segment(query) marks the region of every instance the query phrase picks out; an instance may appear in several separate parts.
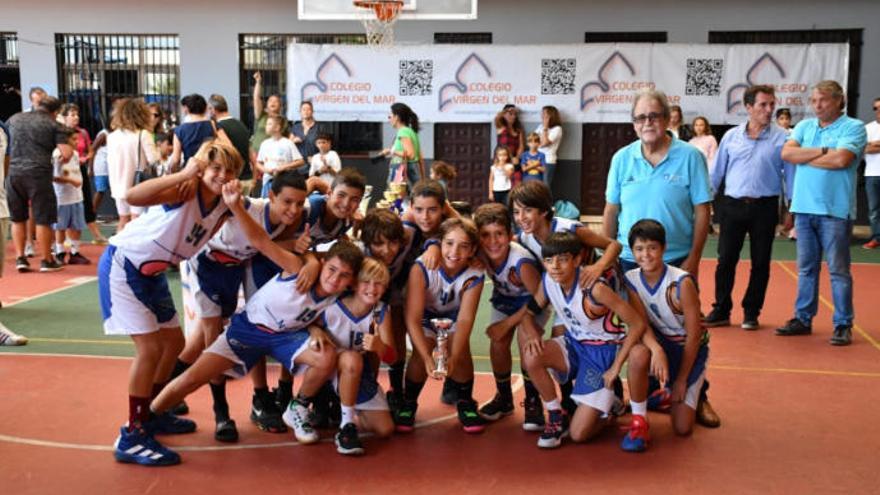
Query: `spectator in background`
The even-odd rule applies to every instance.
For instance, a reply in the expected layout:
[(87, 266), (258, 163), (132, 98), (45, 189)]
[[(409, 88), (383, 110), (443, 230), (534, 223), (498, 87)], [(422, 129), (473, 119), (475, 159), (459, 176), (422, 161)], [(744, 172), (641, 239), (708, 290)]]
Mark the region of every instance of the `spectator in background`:
[(561, 118), (558, 109), (554, 106), (544, 106), (542, 109), (542, 123), (536, 128), (535, 132), (540, 138), (540, 144), (539, 151), (545, 155), (545, 171), (542, 179), (553, 192), (552, 184), (558, 159), (558, 151), (563, 135), (563, 130), (561, 126)]
[(490, 166), (488, 181), (489, 190), (488, 199), (491, 201), (500, 203), (507, 206), (509, 193), (512, 188), (512, 183), (511, 178), (514, 172), (514, 166), (511, 160), (509, 150), (503, 146), (496, 146), (493, 162)]
[[(261, 73), (258, 70), (253, 76), (255, 83), (253, 93), (253, 104), (254, 118), (253, 133), (250, 141), (251, 163), (256, 165), (257, 161), (256, 156), (259, 151), (262, 142), (268, 138), (266, 131), (266, 122), (269, 117), (282, 117), (282, 101), (280, 96), (276, 94), (269, 95), (264, 105), (262, 94), (263, 90)], [(281, 136), (288, 137), (290, 133), (289, 124), (286, 118), (283, 118), (283, 125), (281, 131)]]
[(413, 185), (425, 176), (424, 163), (421, 151), (418, 133), (420, 128), (418, 117), (410, 107), (403, 103), (393, 103), (390, 108), (389, 123), (396, 131), (396, 136), (391, 148), (383, 150), (383, 154), (390, 157), (388, 183), (397, 182), (406, 182), (410, 190)]
[(314, 110), (311, 101), (303, 101), (300, 105), (300, 112), (301, 120), (295, 123), (291, 129), (292, 139), (306, 163), (310, 163), (312, 157), (319, 152), (317, 145), (318, 133), (317, 123), (313, 117)]
[(44, 89), (40, 87), (32, 87), (29, 92), (29, 98), (31, 105), (31, 107), (24, 111), (29, 112), (34, 111), (39, 106), (39, 102), (48, 95)]
[[(0, 278), (2, 278), (5, 263), (6, 239), (8, 234), (9, 216), (9, 209), (7, 205), (7, 201), (5, 188), (0, 186)], [(0, 120), (0, 185), (4, 183), (6, 170), (9, 164), (9, 135), (5, 126)], [(12, 346), (25, 345), (29, 340), (25, 337), (17, 334), (8, 328), (0, 322), (0, 346)]]
[(712, 132), (710, 125), (707, 119), (703, 116), (699, 116), (694, 119), (692, 124), (694, 132), (694, 136), (688, 142), (701, 151), (706, 159), (707, 165), (710, 175), (714, 167), (716, 154), (718, 148), (718, 143)]
[(57, 205), (52, 184), (53, 175), (52, 154), (57, 146), (65, 158), (69, 158), (74, 151), (67, 143), (67, 136), (63, 128), (55, 119), (61, 104), (55, 97), (46, 96), (38, 102), (35, 111), (18, 113), (12, 116), (7, 123), (11, 138), (11, 149), (9, 173), (5, 185), (12, 222), (13, 241), (17, 257), (16, 267), (19, 272), (30, 271), (29, 261), (25, 255), (26, 223), (31, 214), (28, 207), (30, 205), (35, 224), (37, 244), (42, 258), (40, 272), (53, 272), (62, 268), (51, 252), (53, 233), (51, 227), (57, 218)]
[(81, 186), (81, 194), (85, 199), (83, 203), (84, 220), (93, 238), (93, 244), (106, 245), (107, 241), (96, 224), (96, 215), (92, 199), (92, 190), (89, 172), (89, 164), (93, 157), (92, 142), (88, 131), (79, 126), (80, 120), (79, 108), (76, 104), (70, 103), (62, 106), (60, 113), (64, 125), (74, 130), (77, 135), (76, 148), (82, 181)]
[(165, 133), (165, 115), (159, 103), (152, 102), (147, 105), (150, 112), (150, 129), (154, 136), (154, 137)]
[(195, 155), (202, 143), (216, 136), (216, 129), (214, 123), (207, 115), (207, 103), (203, 96), (196, 94), (191, 94), (182, 98), (180, 103), (185, 117), (184, 123), (174, 128), (174, 149), (171, 162), (172, 168), (171, 172), (178, 170), (187, 160)]
[(331, 185), (336, 175), (341, 169), (341, 160), (338, 154), (331, 149), (333, 143), (331, 135), (325, 133), (317, 134), (316, 143), (318, 152), (312, 155), (310, 161), (309, 176), (320, 177), (327, 185)]
[(865, 150), (865, 184), (869, 210), (868, 214), (871, 230), (871, 237), (862, 247), (866, 249), (877, 249), (880, 245), (880, 98), (874, 98), (873, 103), (873, 109), (876, 119), (865, 126), (867, 138), (867, 144)]
[(107, 146), (108, 172), (111, 194), (115, 201), (119, 220), (117, 227), (118, 232), (122, 230), (128, 222), (142, 213), (143, 208), (129, 205), (126, 199), (127, 192), (134, 185), (136, 173), (145, 170), (149, 165), (158, 161), (159, 156), (152, 133), (150, 110), (143, 100), (132, 98), (120, 99), (114, 109), (111, 124), (112, 131), (107, 138)]
[(454, 180), (457, 175), (457, 171), (453, 165), (447, 162), (439, 160), (432, 161), (431, 170), (429, 176), (430, 180), (435, 180), (441, 184), (447, 199), (451, 201), (448, 190), (448, 186), (451, 181)]
[[(781, 235), (787, 235), (788, 239), (793, 241), (797, 238), (794, 226), (794, 218), (792, 214), (789, 210), (791, 200), (790, 195), (793, 188), (793, 184), (796, 167), (791, 164), (786, 162), (785, 187), (789, 197), (784, 199), (783, 212), (784, 219), (781, 231)], [(792, 131), (792, 117), (790, 109), (786, 108), (777, 109), (775, 117), (776, 125), (782, 129), (786, 134), (786, 136), (790, 135)]]
[[(82, 229), (86, 227), (84, 211), (84, 199), (82, 187), (84, 179), (79, 161), (79, 155), (75, 152), (70, 155), (66, 161), (62, 156), (60, 150), (56, 149), (52, 154), (54, 172), (53, 183), (57, 204), (57, 221), (52, 225), (55, 232), (54, 255), (60, 264), (83, 265), (92, 263), (79, 252)], [(69, 135), (69, 144), (75, 149), (80, 138), (78, 133), (70, 127), (65, 127)], [(68, 259), (64, 248), (65, 240), (70, 246), (70, 254)]]
[(496, 129), (497, 137), (496, 148), (502, 146), (509, 150), (511, 163), (519, 163), (519, 156), (525, 149), (525, 130), (519, 118), (519, 112), (516, 106), (512, 104), (506, 104), (501, 111), (496, 115), (494, 124)]
[(797, 236), (798, 291), (793, 318), (775, 332), (782, 336), (805, 335), (812, 333), (811, 323), (817, 312), (819, 299), (819, 276), (823, 254), (827, 260), (834, 309), (832, 318), (834, 329), (830, 345), (851, 345), (854, 314), (849, 240), (855, 212), (856, 172), (867, 141), (864, 123), (844, 115), (845, 97), (842, 87), (836, 81), (824, 80), (813, 86), (810, 102), (816, 117), (799, 121), (782, 150), (782, 158), (797, 166), (792, 197), (791, 211), (795, 216)]
[(670, 116), (667, 130), (672, 133), (675, 137), (684, 141), (689, 141), (692, 136), (690, 129), (683, 123), (683, 113), (681, 107), (678, 105), (672, 105), (670, 108)]
[(94, 194), (91, 200), (93, 212), (97, 213), (105, 194), (110, 190), (108, 173), (107, 154), (106, 140), (109, 133), (107, 129), (102, 129), (97, 135), (92, 144), (90, 152), (92, 159), (90, 163), (91, 172), (94, 178), (95, 190)]
[(212, 94), (209, 98), (209, 108), (211, 116), (216, 125), (218, 138), (229, 143), (237, 150), (243, 161), (242, 171), (239, 178), (242, 188), (242, 196), (249, 196), (254, 184), (253, 173), (250, 160), (249, 145), (250, 134), (246, 126), (239, 120), (229, 114), (227, 102), (223, 96), (218, 94)]
[(790, 135), (792, 130), (792, 115), (790, 109), (786, 108), (780, 108), (776, 110), (775, 119), (776, 125), (785, 131), (786, 135)]

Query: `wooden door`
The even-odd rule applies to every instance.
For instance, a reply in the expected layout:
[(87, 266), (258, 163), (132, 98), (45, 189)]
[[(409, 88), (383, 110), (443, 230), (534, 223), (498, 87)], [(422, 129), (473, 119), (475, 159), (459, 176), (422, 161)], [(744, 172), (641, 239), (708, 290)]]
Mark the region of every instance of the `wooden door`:
[(491, 130), (489, 124), (449, 123), (439, 123), (434, 125), (434, 159), (448, 162), (455, 166), (458, 175), (448, 186), (450, 201), (467, 201), (475, 208), (488, 200), (488, 173), (491, 160)]
[(605, 190), (611, 159), (616, 151), (634, 141), (636, 137), (632, 124), (600, 123), (602, 124), (584, 124), (582, 134), (581, 208), (582, 215), (602, 215), (605, 203)]

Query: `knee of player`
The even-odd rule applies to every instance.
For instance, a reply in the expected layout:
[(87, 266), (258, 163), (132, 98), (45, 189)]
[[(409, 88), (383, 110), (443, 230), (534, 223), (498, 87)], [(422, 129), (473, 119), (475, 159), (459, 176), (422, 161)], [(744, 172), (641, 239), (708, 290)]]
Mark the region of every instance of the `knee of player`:
[(628, 356), (628, 365), (630, 368), (643, 369), (647, 369), (650, 364), (651, 354), (649, 349), (642, 344), (637, 344), (632, 347)]
[(394, 432), (395, 427), (393, 422), (389, 420), (389, 421), (378, 424), (373, 428), (373, 432), (376, 437), (383, 439), (390, 438)]
[(337, 367), (342, 373), (360, 374), (363, 368), (363, 359), (360, 354), (354, 351), (347, 350), (342, 352), (338, 357)]
[(588, 438), (588, 433), (586, 429), (576, 428), (572, 428), (570, 431), (570, 437), (573, 442), (578, 443), (582, 443), (587, 441), (589, 437)]

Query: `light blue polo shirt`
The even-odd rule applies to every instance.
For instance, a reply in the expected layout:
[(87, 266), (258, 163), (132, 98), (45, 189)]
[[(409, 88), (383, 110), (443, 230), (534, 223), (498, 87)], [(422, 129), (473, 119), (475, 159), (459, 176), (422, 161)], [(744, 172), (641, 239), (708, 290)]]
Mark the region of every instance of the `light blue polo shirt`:
[(789, 138), (805, 148), (816, 148), (845, 149), (853, 153), (855, 157), (846, 168), (833, 170), (816, 167), (808, 164), (798, 165), (794, 180), (791, 212), (820, 215), (828, 215), (843, 219), (856, 218), (856, 178), (857, 170), (867, 142), (866, 132), (862, 121), (843, 115), (829, 125), (822, 129), (817, 118), (806, 119), (798, 123)]
[(668, 262), (686, 257), (691, 250), (694, 228), (694, 206), (710, 202), (712, 198), (705, 158), (697, 148), (678, 139), (673, 139), (666, 157), (655, 168), (643, 157), (640, 141), (636, 141), (617, 151), (612, 159), (607, 181), (606, 202), (619, 205), (617, 240), (623, 245), (622, 259), (635, 261), (628, 244), (628, 235), (632, 225), (639, 220), (649, 218), (659, 221), (665, 227), (667, 244), (664, 260)]

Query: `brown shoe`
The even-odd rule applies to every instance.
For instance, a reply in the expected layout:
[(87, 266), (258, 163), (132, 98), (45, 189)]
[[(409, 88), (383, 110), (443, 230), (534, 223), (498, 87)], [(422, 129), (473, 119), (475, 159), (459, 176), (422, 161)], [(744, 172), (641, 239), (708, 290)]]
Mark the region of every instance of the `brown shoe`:
[(714, 410), (708, 400), (704, 398), (704, 400), (699, 401), (696, 412), (696, 422), (708, 428), (716, 428), (720, 426), (721, 422), (720, 418)]

